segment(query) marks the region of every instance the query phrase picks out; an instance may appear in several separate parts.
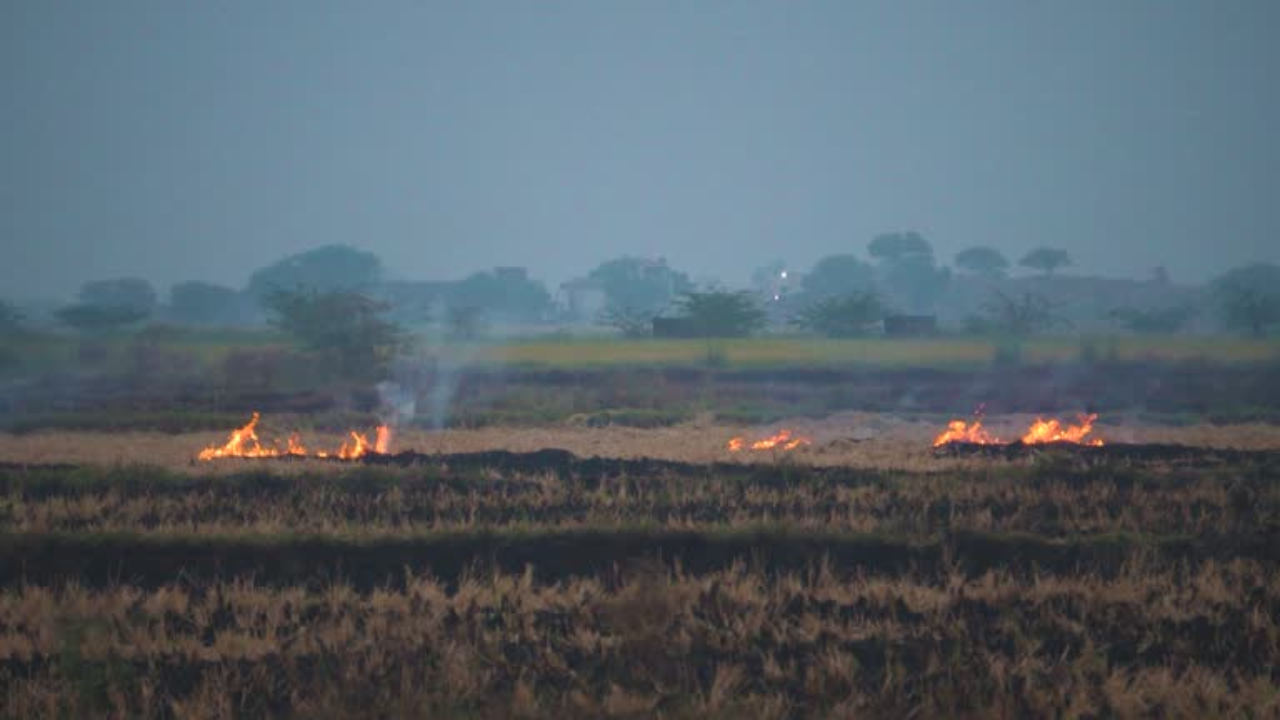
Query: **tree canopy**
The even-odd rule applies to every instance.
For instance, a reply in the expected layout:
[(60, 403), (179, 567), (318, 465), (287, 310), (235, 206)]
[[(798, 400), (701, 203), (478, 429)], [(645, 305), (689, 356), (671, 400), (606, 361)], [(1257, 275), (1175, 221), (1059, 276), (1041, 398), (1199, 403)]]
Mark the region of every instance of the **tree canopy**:
[(828, 297), (816, 300), (803, 307), (792, 320), (793, 324), (805, 330), (819, 333), (828, 337), (854, 337), (865, 334), (871, 326), (883, 319), (884, 308), (878, 297), (870, 293), (853, 293), (842, 296)]
[(342, 290), (322, 291), (312, 290), (275, 290), (264, 300), (273, 317), (273, 323), (282, 330), (291, 335), (307, 348), (334, 356), (343, 375), (347, 377), (368, 377), (376, 375), (402, 341), (400, 329), (380, 316), (390, 308), (387, 304), (375, 301), (357, 293)]
[(922, 236), (915, 232), (903, 232), (885, 233), (878, 235), (869, 242), (868, 249), (870, 256), (882, 262), (897, 262), (912, 256), (933, 256), (933, 249), (930, 243)]
[(998, 333), (1015, 337), (1024, 337), (1071, 324), (1061, 316), (1051, 302), (1045, 297), (1039, 294), (1025, 293), (1019, 298), (1012, 297), (996, 290), (991, 300), (983, 308), (987, 317), (987, 326)]
[(1263, 336), (1269, 327), (1280, 322), (1280, 266), (1267, 263), (1257, 263), (1233, 269), (1214, 280), (1210, 286), (1211, 297), (1222, 320), (1230, 328), (1247, 330), (1255, 336)]
[(1047, 276), (1051, 276), (1060, 267), (1072, 265), (1072, 260), (1069, 254), (1065, 250), (1047, 247), (1041, 247), (1033, 250), (1024, 255), (1019, 262), (1021, 266), (1041, 271)]
[(847, 295), (856, 292), (871, 292), (875, 285), (875, 271), (872, 266), (853, 255), (847, 254), (825, 256), (816, 263), (810, 272), (803, 277), (802, 286), (805, 294), (814, 299)]
[(192, 281), (174, 284), (170, 290), (170, 312), (174, 320), (184, 323), (200, 325), (232, 324), (239, 320), (241, 299), (239, 293), (231, 288), (203, 282)]
[(766, 315), (759, 305), (753, 293), (716, 291), (703, 293), (695, 292), (688, 293), (679, 298), (678, 305), (682, 316), (705, 337), (745, 337), (763, 328), (766, 321)]
[(379, 282), (382, 274), (382, 263), (376, 255), (344, 245), (329, 245), (286, 257), (253, 273), (247, 287), (248, 294), (262, 302), (275, 291), (313, 290), (321, 292), (336, 291), (359, 291)]
[(997, 277), (1003, 275), (1009, 266), (1008, 260), (1000, 251), (990, 247), (982, 246), (973, 246), (965, 249), (956, 254), (955, 260), (956, 266), (974, 274)]
[(78, 296), (79, 302), (84, 305), (108, 308), (121, 308), (141, 312), (144, 316), (152, 312), (156, 303), (156, 294), (151, 284), (144, 279), (133, 277), (120, 278), (88, 282), (83, 285)]
[(599, 283), (605, 294), (608, 306), (655, 312), (660, 311), (668, 306), (676, 297), (693, 289), (693, 284), (686, 275), (668, 267), (665, 262), (632, 257), (621, 257), (603, 263), (589, 273), (588, 277)]
[(449, 303), (461, 307), (474, 307), (491, 317), (530, 321), (542, 319), (551, 307), (551, 296), (542, 283), (532, 280), (520, 273), (507, 273), (486, 271), (473, 274), (457, 284), (450, 293)]

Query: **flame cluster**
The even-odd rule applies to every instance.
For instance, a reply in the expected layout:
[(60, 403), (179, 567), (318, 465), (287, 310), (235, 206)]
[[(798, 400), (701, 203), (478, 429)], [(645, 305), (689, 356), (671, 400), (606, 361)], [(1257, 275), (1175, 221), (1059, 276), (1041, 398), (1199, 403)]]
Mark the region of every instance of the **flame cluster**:
[(292, 434), (283, 449), (276, 444), (263, 445), (255, 431), (260, 418), (260, 413), (254, 412), (250, 421), (244, 426), (232, 432), (227, 442), (221, 446), (210, 446), (201, 451), (197, 457), (203, 461), (229, 457), (252, 458), (283, 457), (302, 457), (335, 458), (349, 460), (360, 458), (372, 452), (383, 454), (389, 452), (392, 434), (390, 427), (383, 425), (376, 428), (374, 441), (370, 442), (367, 434), (351, 431), (349, 440), (344, 441), (340, 448), (332, 452), (323, 450), (312, 452), (302, 444), (297, 433)]
[[(1037, 418), (1019, 439), (1021, 443), (1027, 445), (1051, 443), (1070, 443), (1094, 446), (1101, 446), (1105, 443), (1101, 439), (1086, 437), (1092, 432), (1094, 423), (1097, 419), (1097, 414), (1078, 415), (1078, 424), (1062, 424), (1056, 419)], [(953, 442), (990, 445), (1005, 443), (983, 427), (981, 418), (968, 422), (961, 420), (954, 420), (949, 423), (946, 429), (935, 438), (932, 446), (939, 447)]]
[(747, 449), (755, 451), (774, 450), (790, 451), (802, 446), (808, 446), (812, 444), (811, 440), (805, 437), (796, 435), (790, 429), (782, 429), (773, 435), (759, 440), (749, 442), (743, 437), (734, 437), (728, 441), (727, 447), (730, 452), (737, 452)]

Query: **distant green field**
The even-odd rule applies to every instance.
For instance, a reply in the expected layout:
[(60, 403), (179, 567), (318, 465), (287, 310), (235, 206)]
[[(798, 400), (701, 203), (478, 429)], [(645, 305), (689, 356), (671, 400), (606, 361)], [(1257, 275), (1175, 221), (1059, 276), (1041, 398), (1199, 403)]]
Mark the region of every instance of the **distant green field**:
[[(418, 342), (423, 352), (448, 354), (461, 364), (503, 364), (544, 368), (579, 368), (704, 365), (710, 352), (720, 364), (730, 367), (845, 367), (852, 366), (962, 368), (990, 364), (999, 344), (991, 338), (953, 337), (927, 339), (895, 339), (873, 338), (839, 340), (805, 337), (767, 337), (715, 340), (629, 340), (609, 337), (565, 338), (548, 337), (525, 337), (504, 342), (446, 343), (442, 346)], [(1219, 337), (1063, 337), (1034, 338), (1021, 345), (1021, 360), (1028, 363), (1061, 362), (1091, 357), (1100, 360), (1199, 360), (1228, 363), (1266, 362), (1280, 358), (1280, 343), (1275, 339), (1261, 340)], [(269, 330), (182, 330), (167, 331), (157, 344), (181, 354), (198, 367), (216, 368), (231, 351), (291, 347), (289, 338)], [(81, 341), (73, 335), (38, 335), (7, 343), (7, 367), (0, 368), (0, 374), (19, 374), (75, 367)], [(97, 339), (116, 364), (127, 361), (135, 335), (121, 334)]]
[[(990, 339), (960, 338), (928, 339), (867, 339), (835, 340), (808, 338), (756, 338), (712, 341), (711, 347), (732, 367), (808, 366), (813, 367), (861, 365), (899, 367), (964, 367), (991, 363), (998, 345)], [(1098, 359), (1183, 361), (1196, 359), (1232, 363), (1261, 362), (1280, 358), (1280, 344), (1275, 342), (1232, 338), (1173, 337), (1161, 338), (1125, 338), (1089, 340), (1065, 337), (1036, 339), (1023, 344), (1022, 359), (1031, 363), (1070, 361), (1091, 353)], [(530, 340), (485, 347), (485, 358), (514, 364), (549, 367), (582, 367), (650, 365), (692, 365), (706, 362), (709, 344), (698, 340), (639, 340), (593, 339), (589, 340)]]

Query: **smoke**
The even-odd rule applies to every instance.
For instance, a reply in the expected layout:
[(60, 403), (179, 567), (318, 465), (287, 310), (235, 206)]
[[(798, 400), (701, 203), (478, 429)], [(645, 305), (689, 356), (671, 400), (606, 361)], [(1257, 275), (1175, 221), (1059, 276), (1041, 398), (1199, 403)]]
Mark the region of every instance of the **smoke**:
[(403, 378), (379, 382), (376, 387), (380, 400), (378, 414), (380, 423), (389, 427), (396, 428), (407, 422), (411, 422), (417, 413), (417, 393), (412, 383), (405, 383)]
[[(490, 367), (495, 357), (487, 351), (504, 338), (503, 326), (483, 326), (484, 341), (475, 338), (481, 333), (480, 316), (470, 316), (465, 328), (455, 327), (458, 323), (443, 303), (436, 303), (430, 312), (435, 321), (422, 328), (419, 334), (417, 355), (404, 360), (395, 376), (396, 383), (401, 387), (399, 403), (387, 403), (401, 408), (400, 418), (416, 417), (419, 409), (423, 410), (429, 428), (438, 431), (448, 427), (458, 393), (466, 373), (484, 361)], [(408, 396), (412, 396), (413, 405), (409, 404)], [(404, 415), (406, 408), (412, 414)]]

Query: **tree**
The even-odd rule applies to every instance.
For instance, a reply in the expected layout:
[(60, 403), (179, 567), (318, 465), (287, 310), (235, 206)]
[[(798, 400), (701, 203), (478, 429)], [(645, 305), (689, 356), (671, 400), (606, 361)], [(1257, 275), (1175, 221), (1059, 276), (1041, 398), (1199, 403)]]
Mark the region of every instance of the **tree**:
[(672, 269), (662, 260), (648, 260), (631, 257), (622, 257), (603, 263), (589, 273), (588, 278), (599, 283), (606, 296), (608, 306), (634, 308), (656, 313), (666, 308), (675, 297), (693, 290), (693, 284), (686, 275)]
[(61, 322), (80, 331), (99, 332), (121, 327), (139, 322), (148, 316), (148, 312), (134, 307), (87, 304), (76, 304), (59, 309), (55, 314)]
[(817, 262), (809, 273), (804, 276), (802, 283), (803, 291), (812, 299), (842, 296), (857, 292), (870, 292), (875, 286), (875, 272), (873, 267), (853, 255), (843, 254), (823, 257)]
[(313, 290), (278, 290), (269, 294), (265, 301), (268, 310), (274, 314), (273, 323), (308, 348), (336, 357), (341, 373), (346, 377), (369, 377), (375, 375), (403, 341), (400, 329), (395, 325), (382, 319), (380, 315), (388, 310), (389, 306), (350, 291), (321, 291)]
[(996, 249), (984, 246), (973, 246), (960, 251), (954, 259), (957, 266), (971, 273), (991, 277), (1002, 277), (1009, 265), (1008, 261), (1002, 253)]
[(1213, 281), (1210, 286), (1210, 294), (1219, 314), (1226, 325), (1234, 329), (1246, 329), (1257, 338), (1264, 335), (1269, 326), (1280, 323), (1280, 266), (1267, 263), (1256, 263), (1251, 265), (1232, 269)]
[(918, 233), (909, 231), (894, 233), (884, 233), (877, 236), (868, 244), (869, 255), (881, 262), (894, 263), (913, 256), (933, 256), (933, 249), (930, 243)]
[(855, 337), (866, 333), (870, 326), (884, 318), (884, 308), (878, 297), (870, 293), (854, 293), (843, 296), (823, 298), (810, 303), (800, 310), (792, 320), (793, 324), (803, 329), (819, 333), (828, 337)]
[(905, 256), (899, 260), (885, 264), (881, 271), (883, 285), (896, 305), (904, 306), (914, 312), (924, 313), (933, 311), (939, 297), (944, 293), (951, 278), (950, 268), (936, 266), (932, 255), (917, 255)]
[(705, 337), (744, 337), (764, 327), (767, 316), (759, 306), (753, 294), (748, 292), (718, 292), (690, 292), (681, 297), (678, 304), (682, 316)]
[(1041, 271), (1047, 276), (1052, 276), (1057, 268), (1072, 265), (1071, 256), (1064, 250), (1046, 247), (1041, 247), (1033, 250), (1024, 255), (1019, 262), (1021, 266)]
[(878, 234), (868, 245), (869, 254), (879, 261), (878, 278), (888, 297), (894, 304), (907, 306), (912, 312), (930, 312), (950, 280), (950, 270), (936, 266), (931, 244), (916, 232)]
[(381, 262), (376, 255), (344, 245), (327, 245), (302, 253), (289, 256), (254, 272), (249, 281), (246, 293), (263, 303), (274, 291), (312, 290), (320, 292), (339, 291), (357, 292), (380, 281), (382, 270)]
[(449, 302), (454, 305), (479, 308), (487, 315), (498, 318), (532, 321), (543, 319), (551, 307), (551, 296), (542, 283), (528, 278), (523, 272), (513, 269), (506, 271), (483, 272), (475, 273), (458, 283), (449, 294)]
[(992, 300), (984, 306), (988, 327), (999, 333), (1015, 337), (1025, 337), (1057, 327), (1070, 325), (1069, 321), (1059, 315), (1048, 299), (1041, 295), (1026, 292), (1019, 300), (996, 290)]
[(80, 304), (108, 308), (123, 308), (141, 312), (145, 316), (152, 312), (156, 303), (156, 293), (149, 282), (140, 278), (126, 277), (85, 283), (80, 290), (78, 297)]
[(653, 315), (647, 311), (636, 308), (622, 308), (609, 306), (602, 311), (598, 320), (601, 324), (615, 328), (626, 338), (641, 338), (649, 336), (651, 332)]
[(203, 282), (193, 281), (175, 284), (170, 291), (170, 311), (174, 319), (180, 322), (199, 325), (233, 324), (239, 319), (241, 298), (238, 292), (231, 288)]

